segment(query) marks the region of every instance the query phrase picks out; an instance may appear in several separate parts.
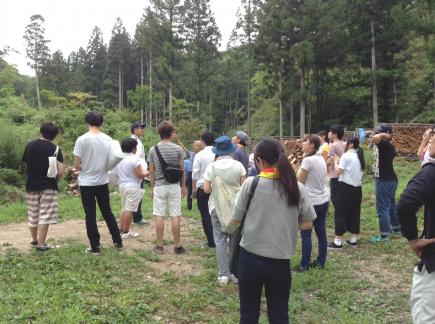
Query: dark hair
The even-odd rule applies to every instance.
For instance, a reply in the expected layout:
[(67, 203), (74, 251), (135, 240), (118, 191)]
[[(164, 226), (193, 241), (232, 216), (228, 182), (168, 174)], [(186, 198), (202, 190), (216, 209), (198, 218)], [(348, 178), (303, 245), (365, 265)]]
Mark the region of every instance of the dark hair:
[(349, 144), (353, 144), (353, 148), (356, 150), (361, 166), (361, 170), (364, 171), (365, 167), (365, 162), (364, 153), (362, 149), (361, 147), (360, 149), (360, 142), (358, 138), (359, 137), (353, 137), (349, 139), (347, 143), (347, 146), (349, 146)]
[(214, 144), (214, 134), (212, 132), (206, 131), (201, 136), (201, 140), (208, 146), (210, 146)]
[(100, 127), (103, 123), (103, 117), (101, 113), (97, 111), (91, 111), (85, 114), (85, 121), (88, 125), (93, 126)]
[(132, 138), (127, 138), (122, 141), (121, 146), (122, 152), (126, 153), (130, 153), (136, 148), (138, 144), (136, 140)]
[(260, 158), (269, 164), (277, 167), (279, 176), (278, 188), (281, 194), (287, 198), (288, 206), (298, 205), (300, 197), (297, 179), (294, 171), (285, 153), (283, 148), (279, 142), (271, 137), (265, 137), (257, 144), (254, 155), (255, 159)]
[(40, 133), (44, 139), (52, 141), (58, 135), (58, 131), (59, 131), (58, 127), (51, 122), (47, 122), (43, 124), (42, 124), (40, 128)]
[(314, 152), (311, 154), (314, 155), (319, 150), (320, 146), (320, 139), (319, 135), (313, 134), (314, 135), (309, 135), (306, 139), (310, 144), (314, 144)]
[(341, 140), (343, 138), (344, 134), (344, 127), (341, 125), (335, 125), (331, 127), (331, 133), (332, 133), (338, 136), (336, 137)]
[(159, 125), (157, 130), (159, 134), (161, 139), (166, 139), (170, 138), (172, 134), (175, 130), (175, 128), (170, 121), (164, 120), (159, 124)]
[(320, 137), (324, 137), (325, 138), (325, 142), (329, 143), (328, 134), (329, 133), (325, 130), (322, 130), (318, 132), (318, 134)]

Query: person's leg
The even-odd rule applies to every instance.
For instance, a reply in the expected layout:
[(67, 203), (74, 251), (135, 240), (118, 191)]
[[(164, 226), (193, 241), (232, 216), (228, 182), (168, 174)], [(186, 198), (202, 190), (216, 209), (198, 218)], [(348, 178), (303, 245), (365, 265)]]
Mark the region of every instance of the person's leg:
[(226, 277), (230, 278), (231, 273), (230, 272), (229, 265), (228, 244), (228, 234), (222, 232), (220, 223), (215, 209), (212, 211), (211, 218), (213, 230), (214, 241), (216, 245), (216, 254), (218, 265), (218, 277), (226, 276)]
[(400, 233), (400, 226), (401, 228), (397, 215), (396, 208), (395, 199), (398, 183), (397, 181), (393, 181), (389, 184), (390, 200), (390, 214), (389, 212), (391, 229), (394, 233)]
[(291, 284), (290, 260), (272, 260), (264, 273), (265, 277), (265, 289), (269, 322), (272, 324), (280, 324), (289, 323), (288, 312), (288, 306)]
[(181, 245), (180, 240), (181, 242), (181, 235), (180, 216), (173, 216), (175, 217), (171, 217), (171, 225), (173, 236), (174, 242), (174, 246), (176, 247), (180, 247)]
[(329, 204), (327, 201), (325, 204), (314, 206), (316, 213), (317, 217), (314, 223), (314, 229), (318, 239), (318, 250), (317, 265), (322, 268), (325, 266), (327, 253), (327, 243), (326, 224), (326, 220), (328, 209)]
[(156, 241), (156, 245), (160, 247), (163, 247), (163, 243), (164, 225), (164, 217), (162, 216), (155, 216), (156, 232), (156, 237), (157, 235)]
[(302, 252), (301, 263), (301, 267), (305, 269), (308, 269), (310, 264), (311, 259), (312, 245), (312, 239), (311, 235), (312, 233), (312, 229), (308, 229), (310, 230), (301, 230), (300, 232), (302, 244)]
[(253, 324), (258, 323), (260, 311), (262, 289), (263, 285), (262, 275), (263, 271), (262, 262), (261, 263), (262, 258), (246, 251), (241, 247), (238, 268), (238, 279), (240, 307), (240, 324)]
[(338, 178), (331, 178), (330, 181), (330, 199), (334, 207), (335, 207), (337, 195), (338, 185), (339, 185)]
[(85, 212), (86, 218), (86, 225), (87, 235), (90, 242), (91, 248), (94, 250), (99, 249), (100, 245), (100, 236), (98, 230), (96, 218), (96, 206), (95, 195), (93, 187), (85, 186), (81, 186), (80, 188), (82, 204)]
[(384, 237), (388, 237), (390, 230), (390, 209), (391, 201), (388, 189), (386, 185), (386, 182), (380, 179), (376, 179), (376, 208), (379, 220), (380, 234)]
[(350, 241), (352, 243), (356, 243), (358, 239), (360, 232), (360, 216), (361, 212), (362, 194), (362, 187), (358, 187), (358, 188), (353, 189), (352, 194), (351, 205), (352, 203), (352, 210), (350, 214), (349, 229), (349, 230), (352, 235)]
[(45, 246), (46, 244), (46, 239), (48, 231), (49, 225), (50, 224), (40, 224), (37, 229), (38, 231), (38, 246)]
[(166, 213), (166, 204), (167, 206), (166, 198), (164, 194), (165, 186), (155, 186), (153, 193), (153, 214), (155, 218), (156, 234), (156, 246), (163, 247), (164, 223), (164, 217)]
[(37, 233), (38, 229), (39, 219), (39, 192), (27, 192), (26, 195), (27, 214), (28, 218), (28, 223), (30, 231), (32, 237), (32, 241), (31, 243), (32, 245), (36, 245), (38, 241)]
[(187, 209), (191, 211), (192, 209), (192, 172), (188, 171), (190, 172), (187, 172), (186, 180), (187, 192)]
[(424, 265), (420, 272), (419, 266), (416, 266), (414, 270), (412, 291), (410, 300), (411, 302), (411, 307), (413, 322), (414, 324), (418, 324), (435, 323), (435, 272), (428, 273)]
[[(143, 220), (142, 209), (142, 200), (141, 200), (138, 207), (137, 211), (133, 213), (133, 222), (135, 223), (139, 223)], [(143, 189), (144, 181), (142, 181), (141, 184), (141, 189)]]
[(124, 211), (122, 215), (123, 219), (123, 225), (122, 232), (124, 233), (128, 233), (130, 229), (130, 226), (132, 222), (133, 218), (133, 213), (129, 211)]
[(98, 205), (111, 235), (112, 236), (112, 240), (114, 244), (120, 247), (122, 246), (122, 240), (120, 234), (119, 228), (118, 228), (116, 220), (111, 210), (110, 203), (109, 188), (107, 184), (101, 186), (95, 187), (95, 192)]
[(200, 211), (203, 229), (207, 239), (207, 243), (209, 247), (215, 247), (215, 245), (213, 237), (213, 229), (211, 221), (211, 219), (208, 208), (208, 202), (210, 194), (206, 194), (203, 189), (198, 189), (197, 194), (197, 202), (199, 211)]
[(174, 241), (174, 246), (178, 249), (181, 245), (180, 241), (181, 241), (181, 211), (181, 187), (177, 184), (173, 185), (167, 186), (167, 200), (169, 211), (169, 215), (171, 218), (171, 224)]
[(347, 215), (349, 207), (348, 204), (348, 193), (346, 189), (344, 184), (340, 183), (338, 185), (335, 201), (334, 219), (335, 227), (335, 238), (334, 242), (331, 242), (330, 247), (334, 244), (339, 247), (342, 247), (342, 242), (343, 236), (347, 229), (346, 224)]

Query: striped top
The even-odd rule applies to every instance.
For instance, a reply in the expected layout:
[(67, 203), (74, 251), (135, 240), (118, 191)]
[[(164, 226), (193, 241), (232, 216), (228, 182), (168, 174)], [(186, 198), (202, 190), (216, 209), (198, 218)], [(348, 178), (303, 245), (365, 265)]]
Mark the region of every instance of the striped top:
[[(179, 164), (179, 160), (183, 160), (187, 157), (185, 153), (181, 147), (171, 142), (160, 142), (158, 145), (161, 155), (168, 165), (170, 164), (175, 165)], [(171, 183), (167, 182), (164, 177), (161, 165), (155, 150), (154, 145), (150, 150), (147, 159), (148, 164), (153, 164), (155, 167), (155, 186), (171, 185)]]

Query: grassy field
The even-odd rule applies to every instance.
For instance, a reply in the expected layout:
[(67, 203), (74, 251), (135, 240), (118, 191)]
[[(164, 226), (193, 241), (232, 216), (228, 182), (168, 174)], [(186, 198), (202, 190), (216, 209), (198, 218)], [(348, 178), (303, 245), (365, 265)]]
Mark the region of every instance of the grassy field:
[[(197, 210), (189, 213), (183, 206), (183, 214), (196, 220), (193, 238), (197, 241), (184, 256), (177, 256), (175, 267), (166, 266), (170, 255), (155, 256), (147, 249), (119, 252), (111, 248), (105, 249), (102, 257), (94, 257), (83, 252), (87, 242), (72, 242), (64, 247), (41, 255), (35, 252), (20, 253), (6, 244), (0, 254), (0, 322), (29, 323), (189, 323), (198, 322), (221, 323), (236, 323), (238, 319), (238, 292), (236, 284), (221, 288), (216, 281), (216, 263), (214, 251), (202, 249), (199, 244), (203, 239)], [(407, 323), (411, 322), (408, 303), (412, 270), (416, 258), (409, 249), (405, 239), (393, 238), (388, 244), (372, 245), (367, 242), (370, 236), (378, 233), (378, 223), (374, 207), (374, 185), (370, 175), (365, 177), (362, 213), (362, 236), (360, 246), (356, 249), (347, 248), (342, 251), (329, 253), (326, 269), (301, 274), (293, 273), (289, 312), (292, 323)], [(80, 199), (62, 196), (59, 205), (61, 220), (84, 218)], [(22, 202), (0, 207), (0, 223), (25, 222), (25, 207)], [(400, 160), (395, 165), (400, 179), (398, 197), (408, 181), (418, 170), (419, 163)], [(143, 212), (150, 219), (151, 206), (149, 197), (143, 205)], [(117, 195), (113, 195), (112, 203), (114, 211), (119, 209), (119, 199)], [(328, 218), (329, 238), (333, 237), (332, 214)], [(265, 302), (262, 306), (261, 323), (267, 323)], [(292, 261), (293, 266), (300, 262), (300, 249)], [(177, 262), (183, 267), (183, 271), (177, 271)]]

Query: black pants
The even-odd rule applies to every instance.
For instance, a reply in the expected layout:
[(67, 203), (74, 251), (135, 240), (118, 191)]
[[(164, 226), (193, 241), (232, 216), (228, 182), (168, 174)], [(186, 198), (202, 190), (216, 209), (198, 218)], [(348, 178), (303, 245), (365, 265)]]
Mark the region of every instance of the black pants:
[[(142, 202), (142, 199), (139, 204), (138, 209), (137, 211), (133, 213), (133, 222), (137, 223), (141, 221), (143, 218), (141, 206)], [(142, 181), (141, 183), (141, 187), (143, 190), (144, 182), (145, 181)]]
[(338, 178), (331, 178), (330, 181), (330, 198), (333, 205), (335, 209), (336, 207), (337, 193), (338, 187), (339, 181), (338, 183)]
[(96, 201), (98, 204), (99, 208), (111, 234), (113, 243), (122, 246), (122, 241), (116, 220), (110, 208), (109, 191), (108, 183), (107, 185), (95, 186), (80, 186), (82, 203), (86, 216), (86, 225), (87, 233), (90, 243), (92, 249), (100, 247), (100, 236), (98, 230), (96, 216)]
[(210, 247), (215, 247), (215, 245), (213, 235), (213, 229), (211, 219), (211, 217), (209, 213), (208, 204), (210, 194), (206, 194), (203, 189), (199, 188), (197, 191), (197, 205), (201, 215), (202, 224), (204, 232), (206, 236), (208, 245)]
[(192, 172), (190, 171), (186, 173), (186, 178), (187, 196), (187, 208), (188, 210), (192, 210)]
[(271, 324), (285, 324), (289, 323), (288, 312), (288, 306), (291, 284), (290, 259), (275, 259), (258, 256), (241, 248), (240, 253), (238, 269), (238, 280), (240, 300), (240, 324), (253, 324), (258, 323), (260, 310), (262, 289), (265, 285), (268, 318)]
[(360, 234), (360, 215), (361, 211), (362, 191), (362, 187), (356, 187), (340, 182), (338, 184), (336, 200), (336, 206), (334, 215), (335, 225), (335, 233), (337, 236), (341, 236), (347, 231), (353, 234)]

